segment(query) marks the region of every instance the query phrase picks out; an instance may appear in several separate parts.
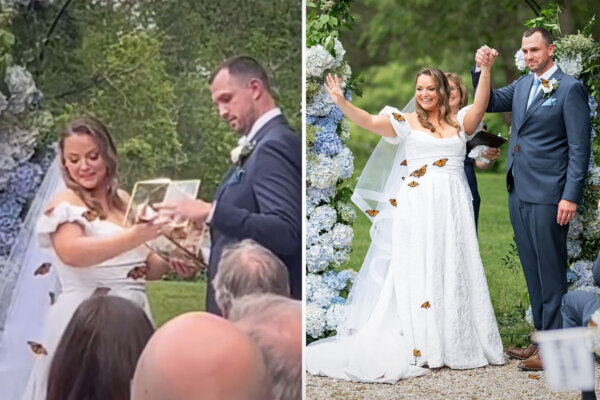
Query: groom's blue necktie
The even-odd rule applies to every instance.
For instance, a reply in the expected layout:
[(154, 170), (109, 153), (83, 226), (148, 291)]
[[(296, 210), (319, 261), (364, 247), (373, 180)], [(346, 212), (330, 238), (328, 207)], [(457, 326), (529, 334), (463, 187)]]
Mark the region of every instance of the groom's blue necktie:
[(528, 109), (533, 100), (534, 99), (538, 89), (541, 82), (541, 80), (535, 76), (534, 81), (533, 89), (530, 93), (529, 99), (528, 100), (526, 109)]

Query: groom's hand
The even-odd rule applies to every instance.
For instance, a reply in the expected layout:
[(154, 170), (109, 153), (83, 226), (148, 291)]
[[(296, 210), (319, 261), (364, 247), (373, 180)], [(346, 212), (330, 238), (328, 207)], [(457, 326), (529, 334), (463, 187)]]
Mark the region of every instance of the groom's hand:
[(486, 44), (478, 49), (475, 55), (475, 62), (479, 68), (484, 67), (491, 66), (495, 59), (498, 54), (497, 50), (489, 48)]
[(562, 198), (558, 205), (557, 220), (558, 225), (565, 225), (569, 223), (574, 217), (577, 209), (577, 204), (573, 202), (563, 199)]
[(188, 218), (192, 219), (199, 224), (203, 224), (210, 213), (212, 208), (212, 204), (199, 199), (195, 200), (184, 200), (174, 203), (160, 203), (155, 205), (155, 208), (160, 211), (161, 216), (170, 217), (175, 219), (182, 218)]

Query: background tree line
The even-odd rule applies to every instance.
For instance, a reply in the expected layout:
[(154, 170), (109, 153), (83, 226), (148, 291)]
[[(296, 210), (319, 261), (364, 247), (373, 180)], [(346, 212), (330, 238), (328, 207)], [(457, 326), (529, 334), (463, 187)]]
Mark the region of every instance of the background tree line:
[(202, 178), (201, 197), (211, 198), (229, 161), (229, 151), (238, 138), (220, 118), (211, 101), (208, 80), (211, 71), (228, 57), (240, 54), (253, 56), (263, 64), (270, 75), (282, 110), (294, 128), (301, 132), (301, 55), (302, 31), (301, 2), (294, 0), (232, 2), (223, 0), (207, 1), (183, 0), (175, 2), (167, 0), (116, 1), (110, 0), (61, 0), (47, 1), (15, 2), (19, 12), (11, 18), (8, 27), (5, 19), (3, 28), (14, 35), (10, 59), (2, 63), (3, 69), (12, 62), (27, 67), (45, 96), (44, 105), (54, 116), (55, 128), (45, 141), (52, 141), (65, 120), (83, 113), (94, 114), (107, 124), (116, 140), (119, 151), (119, 174), (123, 186), (130, 190), (135, 180), (164, 176), (183, 179)]

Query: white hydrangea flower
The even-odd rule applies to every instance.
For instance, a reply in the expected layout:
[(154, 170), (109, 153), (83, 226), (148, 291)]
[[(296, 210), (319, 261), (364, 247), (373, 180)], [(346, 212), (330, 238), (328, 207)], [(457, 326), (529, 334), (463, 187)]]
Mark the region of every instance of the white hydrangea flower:
[(334, 60), (333, 67), (337, 67), (340, 66), (343, 60), (344, 56), (346, 52), (341, 42), (336, 38), (334, 43), (334, 50), (336, 55)]
[(323, 335), (325, 329), (326, 323), (326, 311), (314, 303), (308, 303), (305, 310), (306, 314), (306, 333), (312, 337), (316, 339)]
[(334, 65), (335, 59), (324, 47), (320, 45), (316, 45), (309, 48), (306, 52), (306, 71), (307, 77), (321, 77), (326, 70), (332, 68)]
[(525, 316), (525, 320), (531, 325), (535, 324), (534, 323), (533, 318), (531, 305), (526, 312)]
[(519, 71), (524, 71), (526, 67), (526, 64), (524, 59), (524, 55), (521, 49), (519, 49), (515, 54), (514, 59), (515, 57), (515, 64)]
[(580, 74), (583, 70), (582, 59), (581, 54), (578, 54), (573, 58), (562, 57), (556, 61), (557, 64), (562, 71), (562, 72), (575, 78), (578, 78)]
[(336, 330), (338, 326), (343, 320), (345, 316), (346, 312), (346, 306), (342, 304), (333, 304), (327, 309), (325, 319), (326, 317), (326, 330)]
[(338, 223), (333, 228), (332, 232), (332, 236), (333, 246), (336, 248), (351, 248), (353, 239), (353, 231), (352, 227), (344, 224)]
[(310, 184), (318, 189), (324, 189), (329, 186), (335, 184), (340, 176), (339, 165), (335, 160), (328, 156), (320, 154), (309, 162), (311, 164), (309, 168), (307, 168), (307, 179)]

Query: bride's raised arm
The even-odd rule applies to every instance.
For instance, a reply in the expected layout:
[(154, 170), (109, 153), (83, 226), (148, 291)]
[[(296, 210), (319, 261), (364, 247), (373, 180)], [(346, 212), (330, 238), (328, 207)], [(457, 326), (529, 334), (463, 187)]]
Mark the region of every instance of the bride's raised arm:
[(350, 121), (363, 128), (381, 136), (392, 137), (397, 136), (387, 115), (372, 115), (365, 111), (355, 106), (346, 100), (340, 85), (340, 81), (337, 75), (333, 78), (330, 73), (326, 78), (325, 88), (332, 100), (346, 116)]
[(491, 79), (491, 68), (498, 53), (495, 49), (491, 49), (486, 46), (484, 46), (477, 51), (478, 56), (481, 55), (481, 60), (479, 63), (481, 70), (480, 78), (475, 95), (473, 104), (467, 112), (463, 122), (466, 135), (472, 135), (482, 120), (488, 105), (490, 95)]

